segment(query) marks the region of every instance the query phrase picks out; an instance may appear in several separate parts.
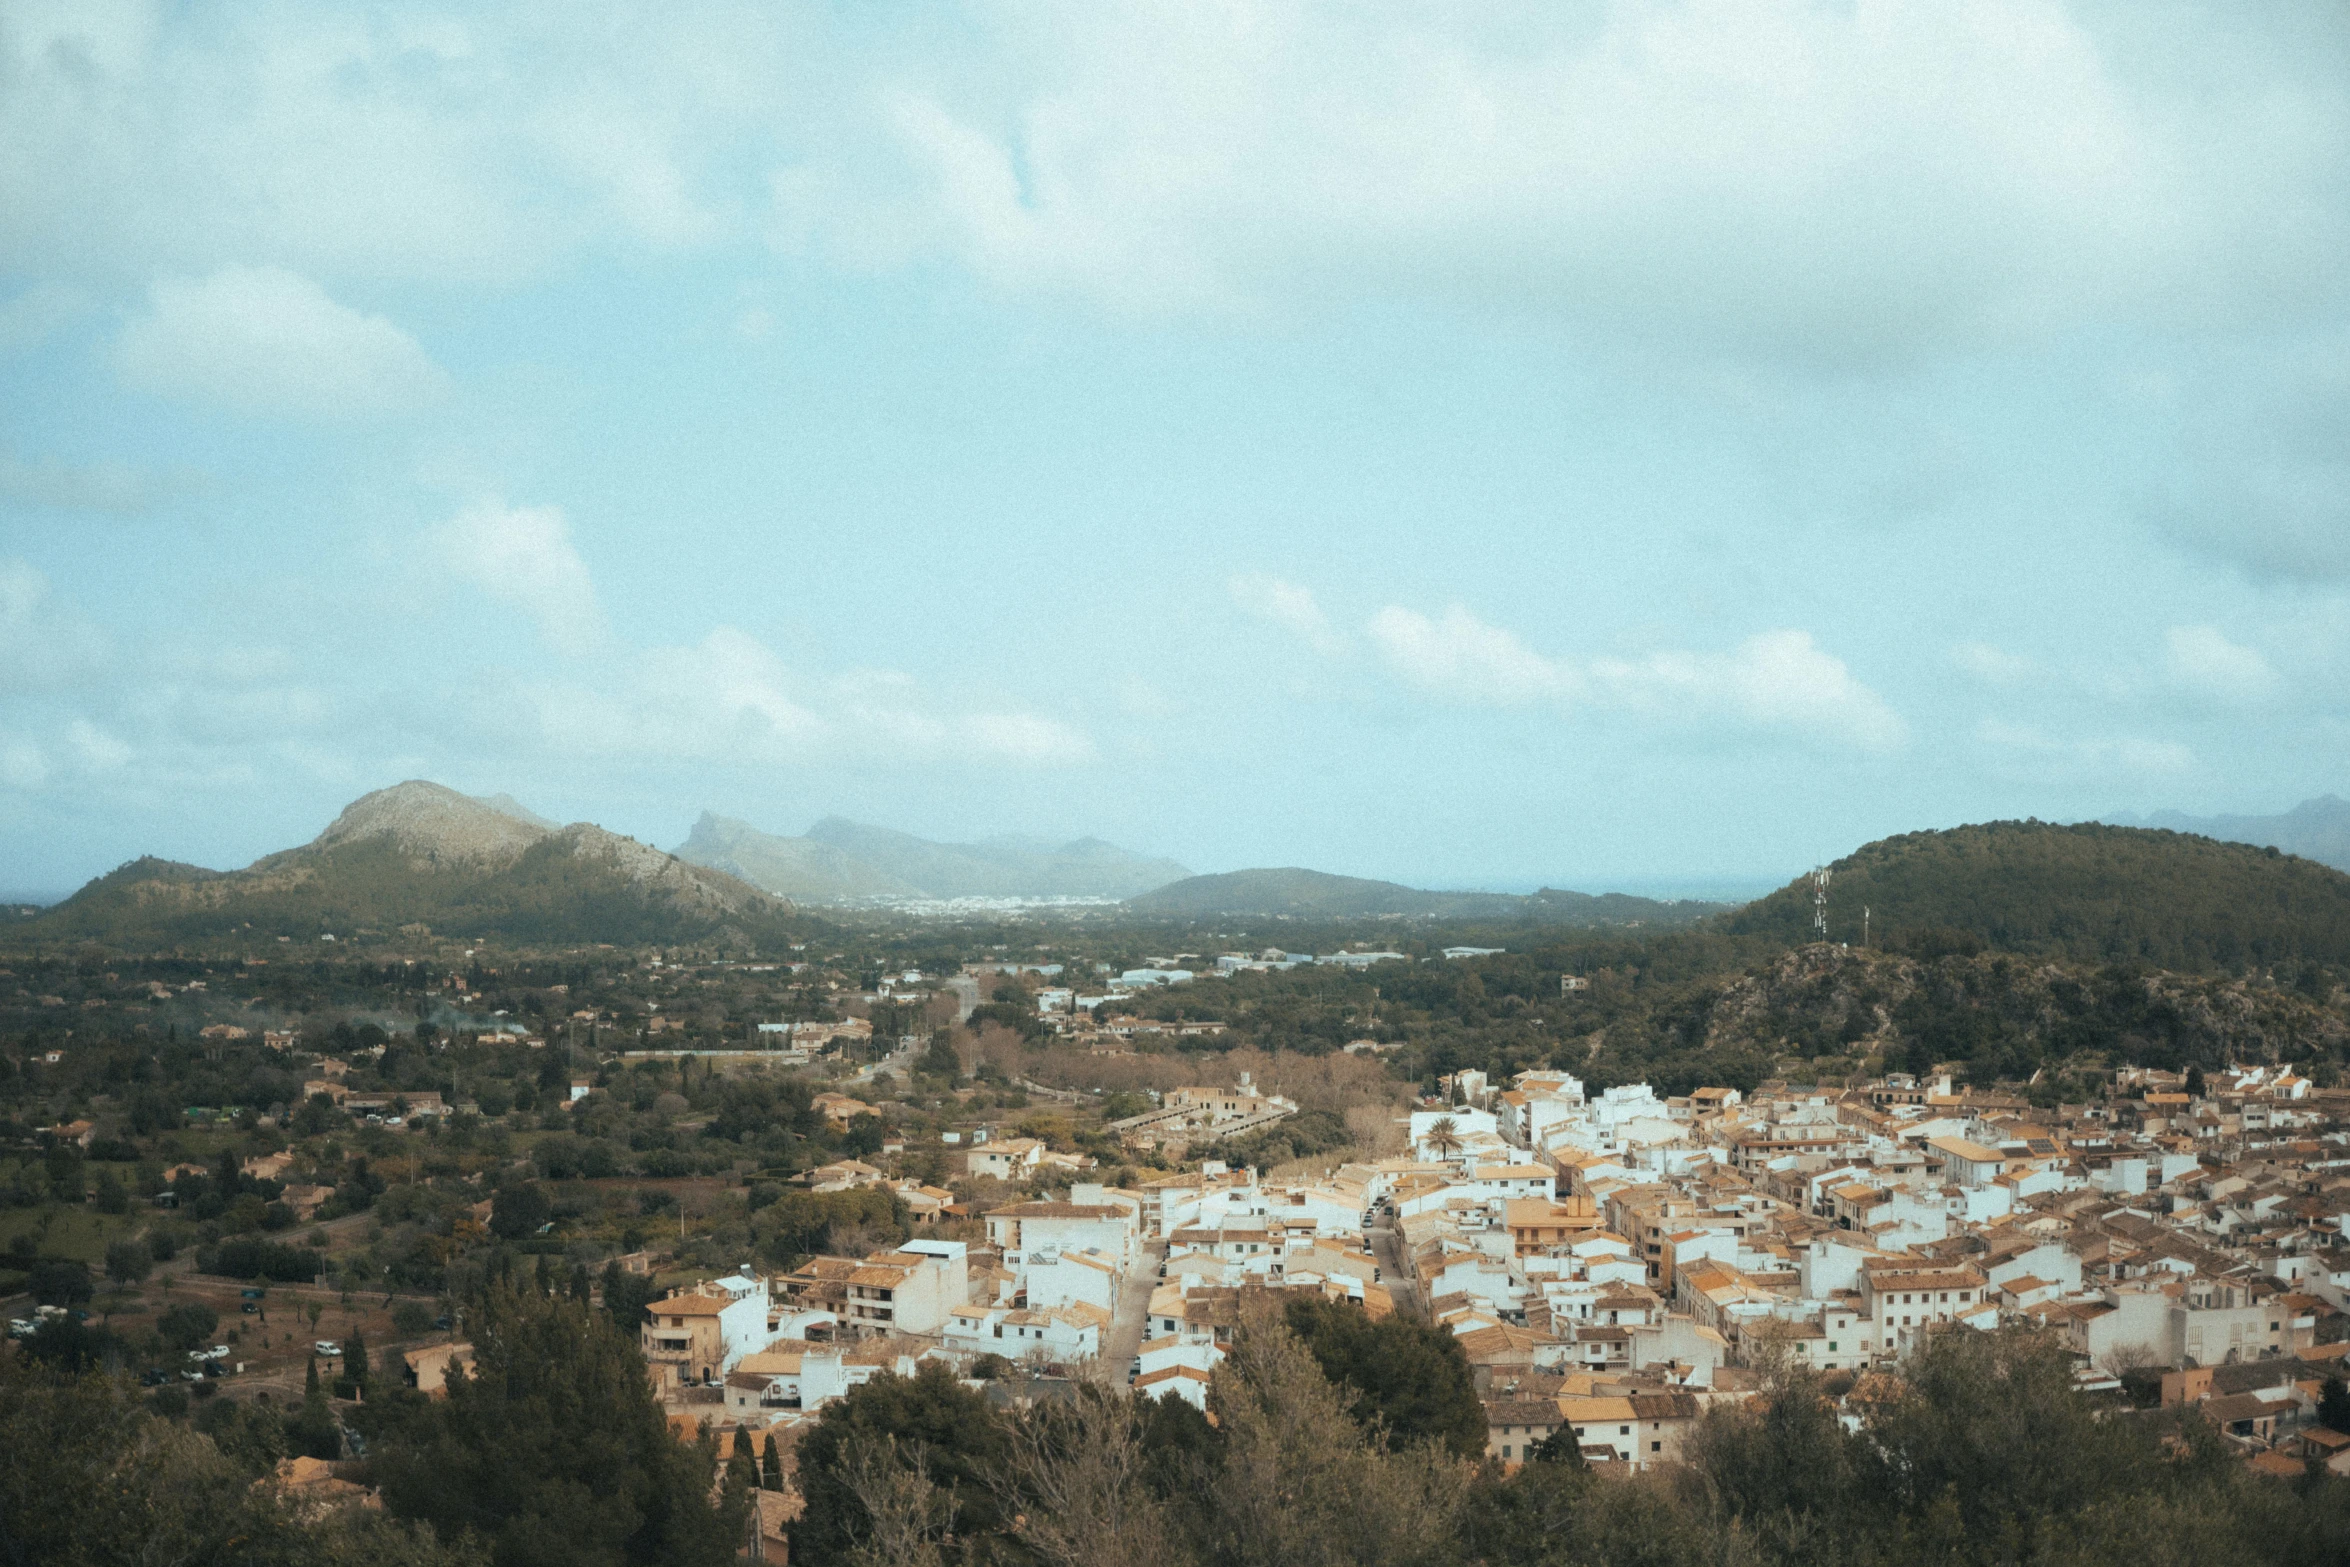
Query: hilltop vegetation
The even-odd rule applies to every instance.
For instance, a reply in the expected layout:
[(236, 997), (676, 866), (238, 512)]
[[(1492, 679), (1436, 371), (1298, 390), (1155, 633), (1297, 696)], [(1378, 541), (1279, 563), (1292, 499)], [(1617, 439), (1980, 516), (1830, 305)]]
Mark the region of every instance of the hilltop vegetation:
[[(2096, 963), (2135, 963), (2188, 972), (2222, 972), (2305, 962), (2350, 966), (2350, 875), (2276, 851), (2159, 830), (2010, 821), (1892, 837), (1869, 845), (1831, 866), (1828, 939), (1861, 945), (1865, 907), (1871, 944), (1927, 951), (1970, 939), (1992, 949)], [(1806, 877), (1722, 919), (1726, 934), (1763, 936), (1789, 945), (1812, 939), (1813, 883)]]
[(420, 781), (379, 792), (356, 802), (313, 844), (268, 856), (242, 871), (223, 872), (145, 857), (99, 878), (55, 909), (10, 928), (16, 940), (80, 938), (131, 948), (275, 938), (310, 941), (324, 934), (431, 932), (541, 945), (707, 943), (741, 946), (783, 939), (793, 927), (791, 906), (720, 872), (698, 867), (585, 823), (556, 829)]
[(1233, 916), (1318, 920), (1389, 918), (1575, 925), (1670, 926), (1687, 924), (1722, 911), (1722, 905), (1694, 902), (1667, 902), (1615, 893), (1596, 895), (1546, 888), (1532, 894), (1425, 891), (1390, 882), (1343, 876), (1298, 868), (1248, 870), (1192, 877), (1128, 900), (1127, 909), (1146, 918)]

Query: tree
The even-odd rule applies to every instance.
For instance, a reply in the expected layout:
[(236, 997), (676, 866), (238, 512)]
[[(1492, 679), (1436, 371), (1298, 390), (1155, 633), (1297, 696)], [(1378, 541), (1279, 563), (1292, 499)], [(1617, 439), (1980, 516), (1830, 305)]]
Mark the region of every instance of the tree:
[(1284, 1325), (1302, 1341), (1327, 1379), (1351, 1393), (1356, 1418), (1385, 1430), (1398, 1446), (1430, 1439), (1445, 1444), (1454, 1455), (1469, 1459), (1483, 1453), (1486, 1437), (1485, 1416), (1472, 1371), (1457, 1337), (1446, 1329), (1398, 1313), (1374, 1322), (1360, 1306), (1313, 1298), (1288, 1300), (1283, 1310)]
[(786, 1489), (783, 1476), (781, 1461), (782, 1443), (771, 1433), (765, 1447), (762, 1466), (762, 1488), (781, 1494)]
[(47, 1305), (78, 1306), (92, 1299), (94, 1290), (88, 1266), (80, 1261), (67, 1259), (45, 1259), (35, 1264), (30, 1271), (28, 1285), (37, 1302)]
[(110, 1243), (107, 1249), (105, 1265), (108, 1276), (117, 1286), (126, 1288), (143, 1280), (152, 1267), (152, 1258), (146, 1246), (136, 1239)]
[(2327, 1378), (2322, 1390), (2317, 1413), (2320, 1424), (2342, 1435), (2350, 1436), (2350, 1386), (2340, 1374)]
[(166, 1348), (182, 1353), (207, 1343), (218, 1327), (219, 1317), (212, 1307), (196, 1301), (184, 1301), (167, 1309), (157, 1321), (157, 1332)]
[(731, 1560), (742, 1520), (740, 1497), (710, 1497), (716, 1455), (711, 1442), (681, 1443), (670, 1432), (630, 1336), (582, 1304), (497, 1285), (467, 1315), (477, 1361), (471, 1374), (452, 1378), (445, 1398), (429, 1401), (385, 1435), (373, 1463), (388, 1509), (397, 1516), (430, 1522), (443, 1539), (472, 1531), (500, 1567), (624, 1567), (721, 1567)]
[(505, 1240), (522, 1240), (534, 1234), (553, 1217), (551, 1205), (535, 1182), (502, 1187), (493, 1197), (492, 1214), (488, 1227), (492, 1235)]
[(1006, 1432), (985, 1400), (937, 1362), (927, 1362), (911, 1379), (884, 1373), (831, 1404), (800, 1444), (798, 1472), (806, 1508), (791, 1530), (793, 1560), (817, 1567), (846, 1563), (883, 1519), (874, 1512), (880, 1497), (910, 1508), (917, 1492), (937, 1531), (951, 1530), (961, 1539), (1000, 1531), (1005, 1518), (990, 1481), (1007, 1453)]
[(248, 1411), (206, 1417), (229, 1436), (223, 1443), (171, 1420), (151, 1418), (123, 1380), (101, 1376), (65, 1377), (0, 1355), (0, 1528), (0, 1562), (82, 1564), (158, 1562), (317, 1567), (480, 1567), (473, 1551), (439, 1545), (430, 1534), (359, 1510), (307, 1524), (250, 1485), (251, 1473), (227, 1454), (251, 1464), (268, 1441), (267, 1418), (254, 1420)]
[(2189, 1064), (2185, 1075), (2184, 1090), (2190, 1097), (2199, 1099), (2205, 1096), (2206, 1090), (2205, 1076), (2200, 1064)]
[(615, 1261), (607, 1264), (602, 1277), (603, 1309), (613, 1323), (625, 1331), (633, 1341), (644, 1320), (646, 1309), (652, 1302), (661, 1298), (664, 1293), (650, 1276), (630, 1273)]
[(364, 1336), (355, 1332), (348, 1336), (343, 1345), (343, 1377), (340, 1385), (360, 1394), (364, 1393), (371, 1378), (371, 1367)]
[(129, 1212), (129, 1193), (113, 1169), (100, 1170), (93, 1187), (93, 1200), (98, 1213), (109, 1215), (121, 1215)]
[(943, 1078), (951, 1082), (959, 1079), (962, 1074), (962, 1063), (948, 1030), (941, 1029), (933, 1032), (929, 1045), (915, 1069), (926, 1074)]
[(751, 1434), (746, 1426), (738, 1422), (731, 1434), (731, 1451), (727, 1466), (726, 1485), (744, 1494), (759, 1489), (759, 1469)]
[(1424, 1139), (1438, 1150), (1440, 1158), (1448, 1157), (1462, 1145), (1457, 1125), (1451, 1116), (1443, 1116), (1431, 1124)]

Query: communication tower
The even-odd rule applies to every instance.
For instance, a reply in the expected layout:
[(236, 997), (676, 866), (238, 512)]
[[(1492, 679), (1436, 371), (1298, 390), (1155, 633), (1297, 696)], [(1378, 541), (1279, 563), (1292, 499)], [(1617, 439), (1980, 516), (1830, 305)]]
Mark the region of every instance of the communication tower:
[(1820, 940), (1826, 940), (1828, 932), (1827, 911), (1827, 893), (1832, 872), (1827, 866), (1815, 870), (1812, 878), (1815, 886), (1813, 926)]

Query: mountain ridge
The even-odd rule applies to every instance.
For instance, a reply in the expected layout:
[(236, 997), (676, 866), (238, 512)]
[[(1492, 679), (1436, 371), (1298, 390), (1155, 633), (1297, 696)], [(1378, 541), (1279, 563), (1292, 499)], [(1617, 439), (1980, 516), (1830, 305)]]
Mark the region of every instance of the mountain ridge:
[(2274, 848), (2350, 873), (2350, 801), (2331, 793), (2305, 800), (2288, 811), (2272, 815), (2228, 814), (2199, 817), (2171, 809), (2135, 817), (2119, 813), (2103, 819), (2108, 825), (2156, 828), (2227, 841)]
[(1144, 856), (1091, 836), (1063, 842), (1008, 835), (967, 843), (940, 842), (835, 816), (824, 816), (799, 838), (771, 834), (742, 821), (705, 811), (676, 853), (688, 862), (725, 870), (775, 894), (807, 902), (844, 902), (867, 898), (1058, 897), (1123, 898), (1191, 875), (1175, 861)]
[(1479, 919), (1571, 925), (1685, 924), (1722, 911), (1722, 904), (1652, 900), (1618, 893), (1596, 895), (1546, 888), (1531, 894), (1428, 891), (1396, 883), (1292, 867), (1250, 869), (1192, 877), (1126, 900), (1126, 908), (1137, 913), (1182, 916), (1273, 916), (1328, 919), (1397, 917), (1435, 919)]
[(783, 937), (796, 913), (789, 903), (737, 879), (584, 822), (553, 829), (505, 795), (480, 800), (423, 780), (411, 780), (354, 800), (310, 843), (263, 856), (241, 870), (221, 871), (143, 856), (94, 879), (62, 903), (13, 929), (35, 939), (51, 934), (123, 941), (181, 941), (233, 935), (311, 939), (327, 934), (403, 929), (538, 942), (666, 943), (692, 940), (743, 946)]

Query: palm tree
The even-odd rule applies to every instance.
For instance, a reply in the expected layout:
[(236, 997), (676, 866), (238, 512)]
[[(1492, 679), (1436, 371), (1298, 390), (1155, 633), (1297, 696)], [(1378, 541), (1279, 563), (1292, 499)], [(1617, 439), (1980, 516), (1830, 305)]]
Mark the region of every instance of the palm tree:
[(1441, 1157), (1448, 1157), (1461, 1146), (1461, 1139), (1455, 1121), (1450, 1116), (1437, 1119), (1429, 1128), (1424, 1139), (1438, 1150)]

